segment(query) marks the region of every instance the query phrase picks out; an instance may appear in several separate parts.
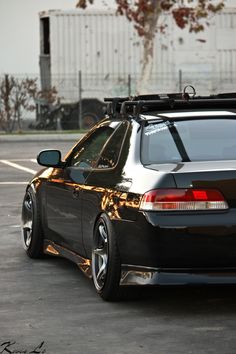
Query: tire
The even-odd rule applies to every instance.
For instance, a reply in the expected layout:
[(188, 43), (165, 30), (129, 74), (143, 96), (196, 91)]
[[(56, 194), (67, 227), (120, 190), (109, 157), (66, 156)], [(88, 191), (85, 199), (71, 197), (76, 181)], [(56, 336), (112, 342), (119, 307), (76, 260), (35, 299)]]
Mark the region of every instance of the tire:
[(97, 123), (98, 119), (96, 115), (94, 113), (86, 112), (87, 113), (83, 113), (82, 120), (82, 128), (85, 129), (90, 129)]
[(98, 220), (95, 227), (94, 233), (92, 255), (92, 273), (93, 281), (95, 288), (97, 292), (104, 300), (108, 301), (112, 301), (119, 300), (121, 296), (120, 285), (119, 286), (120, 281), (121, 267), (120, 257), (115, 234), (111, 222), (106, 214), (102, 214)]
[(36, 197), (32, 189), (33, 188), (29, 188), (26, 193), (23, 201), (22, 210), (22, 236), (23, 246), (27, 254), (31, 258), (41, 258), (43, 255), (43, 235), (40, 215), (39, 208)]

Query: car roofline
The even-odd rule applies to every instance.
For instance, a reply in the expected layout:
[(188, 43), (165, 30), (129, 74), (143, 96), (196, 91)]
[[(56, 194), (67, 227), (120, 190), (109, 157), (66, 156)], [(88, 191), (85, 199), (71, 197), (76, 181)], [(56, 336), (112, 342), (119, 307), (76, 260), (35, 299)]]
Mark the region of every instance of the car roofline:
[(164, 112), (156, 112), (152, 114), (149, 114), (149, 113), (141, 115), (141, 118), (146, 121), (157, 120), (157, 119), (164, 120), (170, 120), (199, 119), (207, 119), (232, 118), (236, 118), (236, 112), (221, 110), (216, 110), (202, 111), (194, 110), (196, 111), (192, 111)]

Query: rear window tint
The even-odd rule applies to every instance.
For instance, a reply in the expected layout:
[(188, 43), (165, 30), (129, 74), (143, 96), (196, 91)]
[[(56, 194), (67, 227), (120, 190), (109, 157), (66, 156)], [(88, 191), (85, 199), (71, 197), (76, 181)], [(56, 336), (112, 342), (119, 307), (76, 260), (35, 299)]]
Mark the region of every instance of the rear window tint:
[(141, 159), (143, 164), (152, 164), (171, 163), (185, 161), (201, 161), (224, 160), (229, 160), (236, 159), (236, 120), (227, 118), (205, 119), (201, 119), (158, 122), (148, 124), (143, 130), (141, 154)]

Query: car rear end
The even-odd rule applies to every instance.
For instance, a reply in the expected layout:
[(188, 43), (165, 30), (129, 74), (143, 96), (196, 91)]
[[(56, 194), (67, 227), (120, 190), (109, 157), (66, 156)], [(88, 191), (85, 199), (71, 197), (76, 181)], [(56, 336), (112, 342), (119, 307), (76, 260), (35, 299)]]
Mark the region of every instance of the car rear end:
[[(168, 178), (172, 177), (174, 185), (162, 187), (158, 183), (142, 195), (136, 227), (137, 250), (142, 249), (141, 253), (133, 258), (135, 264), (139, 262), (141, 274), (149, 269), (147, 284), (159, 283), (164, 274), (169, 275), (174, 273), (179, 275), (192, 274), (194, 280), (210, 282), (236, 282), (236, 144), (235, 140), (236, 124), (236, 114), (226, 111), (202, 111), (200, 112), (184, 112), (158, 114), (147, 121), (143, 128), (141, 150), (141, 162), (147, 170), (156, 171), (157, 176), (164, 172)], [(187, 276), (186, 281), (191, 281)]]

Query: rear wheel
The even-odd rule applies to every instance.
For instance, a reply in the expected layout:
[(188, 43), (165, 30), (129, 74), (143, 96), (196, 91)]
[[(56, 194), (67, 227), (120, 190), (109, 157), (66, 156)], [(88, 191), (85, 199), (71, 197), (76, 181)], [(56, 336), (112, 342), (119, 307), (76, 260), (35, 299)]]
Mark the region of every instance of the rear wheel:
[(22, 236), (23, 246), (27, 254), (31, 258), (38, 258), (42, 257), (43, 253), (43, 235), (39, 210), (39, 205), (38, 207), (36, 197), (31, 188), (29, 188), (26, 193), (24, 199), (22, 207)]
[(97, 222), (95, 227), (93, 244), (92, 255), (92, 273), (94, 285), (98, 294), (105, 300), (109, 301), (116, 300), (120, 299), (120, 274), (121, 270), (120, 261), (120, 257), (117, 245), (114, 231), (110, 221), (106, 214), (102, 214)]

